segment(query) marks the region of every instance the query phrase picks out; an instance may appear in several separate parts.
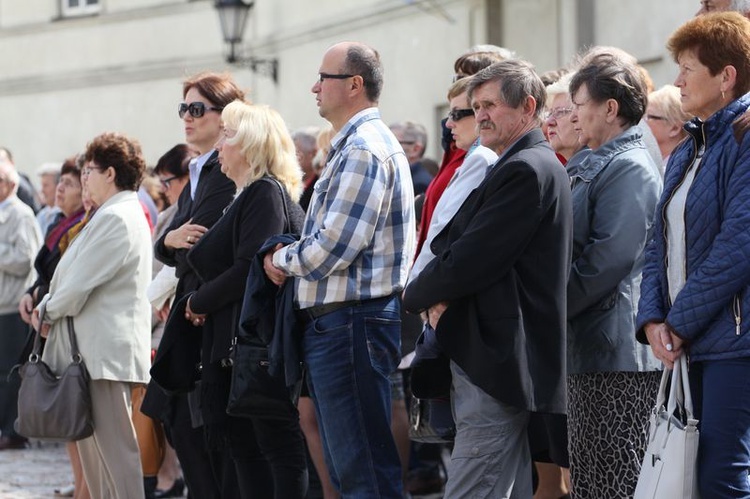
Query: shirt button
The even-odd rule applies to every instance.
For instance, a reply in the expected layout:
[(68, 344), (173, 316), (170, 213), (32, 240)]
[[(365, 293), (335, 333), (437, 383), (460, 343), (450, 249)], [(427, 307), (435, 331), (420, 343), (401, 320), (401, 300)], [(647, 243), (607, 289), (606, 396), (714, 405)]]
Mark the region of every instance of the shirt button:
[(473, 447), (471, 450), (471, 452), (473, 456), (477, 456), (479, 453), (479, 448), (477, 447)]

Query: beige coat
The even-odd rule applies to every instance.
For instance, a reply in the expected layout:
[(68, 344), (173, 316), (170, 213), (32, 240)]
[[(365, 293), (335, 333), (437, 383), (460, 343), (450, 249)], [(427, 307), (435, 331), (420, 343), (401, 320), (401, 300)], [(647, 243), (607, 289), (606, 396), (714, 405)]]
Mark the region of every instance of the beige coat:
[(47, 306), (43, 321), (53, 323), (42, 357), (56, 373), (61, 372), (70, 362), (70, 351), (65, 316), (74, 317), (77, 342), (92, 379), (103, 379), (116, 381), (149, 382), (151, 308), (146, 296), (146, 290), (151, 278), (152, 249), (149, 228), (135, 192), (123, 191), (113, 196), (101, 206), (61, 258), (50, 285), (50, 291), (39, 304)]

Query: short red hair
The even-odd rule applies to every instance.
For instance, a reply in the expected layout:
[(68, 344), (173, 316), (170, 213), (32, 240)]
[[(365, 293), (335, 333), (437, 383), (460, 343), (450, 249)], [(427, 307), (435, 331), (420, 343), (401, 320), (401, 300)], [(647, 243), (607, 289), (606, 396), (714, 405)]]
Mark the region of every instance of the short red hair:
[(715, 76), (727, 66), (733, 66), (737, 73), (733, 97), (736, 98), (750, 91), (750, 24), (750, 20), (736, 12), (721, 12), (698, 16), (685, 23), (672, 34), (667, 43), (667, 47), (676, 62), (679, 56), (685, 51), (694, 50), (699, 61), (708, 68), (710, 75)]

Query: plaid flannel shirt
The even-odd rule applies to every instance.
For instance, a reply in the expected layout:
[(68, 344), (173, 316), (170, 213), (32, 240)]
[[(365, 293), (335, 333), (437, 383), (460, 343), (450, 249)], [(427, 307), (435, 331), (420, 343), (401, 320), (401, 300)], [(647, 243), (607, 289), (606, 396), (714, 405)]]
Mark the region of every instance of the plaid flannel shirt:
[(326, 166), (315, 186), (300, 240), (276, 252), (273, 259), (275, 265), (296, 278), (295, 297), (300, 308), (345, 301), (383, 297), (402, 290), (405, 284), (414, 250), (415, 239), (414, 198), (409, 164), (398, 141), (381, 119), (377, 108), (368, 108), (354, 115), (333, 139)]

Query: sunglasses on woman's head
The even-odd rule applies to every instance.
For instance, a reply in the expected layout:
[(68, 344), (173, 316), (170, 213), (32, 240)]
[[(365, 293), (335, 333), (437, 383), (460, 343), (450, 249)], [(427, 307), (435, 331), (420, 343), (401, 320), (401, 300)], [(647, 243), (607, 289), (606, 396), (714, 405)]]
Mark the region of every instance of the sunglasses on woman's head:
[(216, 107), (207, 107), (204, 103), (200, 102), (195, 102), (189, 103), (181, 102), (178, 107), (178, 112), (180, 119), (184, 118), (185, 114), (189, 113), (191, 117), (195, 118), (199, 118), (203, 116), (207, 110), (220, 112), (224, 109)]

